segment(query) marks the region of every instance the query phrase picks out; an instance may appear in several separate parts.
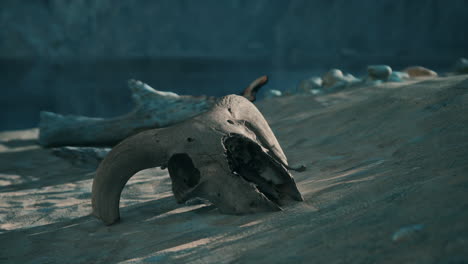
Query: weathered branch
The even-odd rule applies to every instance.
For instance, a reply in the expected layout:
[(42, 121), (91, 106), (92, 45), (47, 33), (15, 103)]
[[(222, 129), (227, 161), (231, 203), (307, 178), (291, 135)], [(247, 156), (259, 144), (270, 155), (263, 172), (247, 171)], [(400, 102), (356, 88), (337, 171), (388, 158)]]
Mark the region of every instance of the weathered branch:
[(132, 92), (132, 97), (135, 107), (132, 111), (124, 115), (110, 119), (85, 117), (72, 115), (62, 115), (44, 111), (40, 113), (39, 134), (39, 143), (44, 146), (49, 147), (62, 146), (66, 145), (73, 146), (112, 146), (129, 136), (146, 129), (164, 127), (182, 121), (206, 111), (210, 109), (215, 101), (215, 97), (199, 96), (180, 96), (174, 93), (170, 92), (157, 91), (141, 81), (130, 80), (128, 84)]
[[(135, 107), (132, 111), (124, 115), (109, 119), (101, 118), (95, 118), (72, 115), (62, 115), (44, 111), (40, 113), (39, 132), (39, 143), (43, 146), (47, 147), (68, 146), (112, 146), (124, 139), (139, 132), (147, 129), (165, 127), (183, 121), (208, 110), (212, 107), (215, 102), (216, 98), (207, 96), (198, 96), (178, 95), (174, 93), (155, 90), (148, 85), (142, 82), (131, 79), (128, 83), (132, 93), (132, 97)], [(244, 90), (243, 95), (251, 101), (255, 100), (255, 96), (260, 87), (264, 85), (267, 80), (267, 76), (262, 76), (253, 82)]]

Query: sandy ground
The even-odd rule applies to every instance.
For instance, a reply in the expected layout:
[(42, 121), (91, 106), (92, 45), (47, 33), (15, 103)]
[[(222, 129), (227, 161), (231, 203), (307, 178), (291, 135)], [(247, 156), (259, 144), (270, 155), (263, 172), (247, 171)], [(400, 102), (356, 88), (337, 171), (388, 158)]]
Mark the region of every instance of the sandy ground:
[(377, 86), (358, 87), (333, 94), (320, 96), (291, 96), (262, 101), (258, 105), (270, 123), (292, 164), (305, 164), (309, 168), (305, 172), (293, 174), (306, 201), (291, 205), (281, 212), (239, 216), (223, 215), (210, 205), (178, 205), (172, 196), (170, 179), (166, 170), (154, 169), (142, 171), (132, 178), (124, 190), (121, 202), (122, 222), (108, 227), (91, 216), (91, 187), (95, 167), (54, 156), (51, 149), (43, 149), (36, 145), (37, 130), (0, 132), (0, 263), (232, 263), (468, 263), (468, 75), (415, 81), (408, 83), (389, 83)]

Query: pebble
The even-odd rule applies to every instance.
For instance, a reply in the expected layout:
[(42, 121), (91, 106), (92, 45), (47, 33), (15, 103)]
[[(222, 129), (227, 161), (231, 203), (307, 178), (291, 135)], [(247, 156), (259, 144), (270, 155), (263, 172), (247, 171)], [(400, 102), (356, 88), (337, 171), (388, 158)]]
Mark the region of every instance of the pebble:
[(410, 77), (408, 73), (404, 72), (397, 71), (393, 71), (389, 77), (388, 81), (391, 82), (403, 82), (409, 79)]
[(412, 67), (408, 67), (402, 71), (405, 72), (412, 78), (419, 77), (437, 77), (438, 75), (436, 72), (421, 66), (410, 66)]
[(361, 82), (362, 80), (358, 78), (351, 74), (345, 74), (343, 77), (343, 81), (348, 82), (346, 83), (350, 83)]
[(338, 82), (342, 81), (343, 79), (343, 74), (341, 70), (337, 69), (331, 69), (322, 77), (323, 81), (323, 86), (324, 88), (328, 88), (333, 86)]
[(303, 94), (314, 93), (311, 91), (316, 90), (320, 90), (322, 87), (322, 82), (323, 84), (322, 78), (318, 77), (311, 77), (311, 78), (301, 81), (298, 86), (296, 90), (298, 94)]
[(374, 80), (380, 80), (387, 81), (392, 73), (392, 70), (390, 66), (386, 65), (369, 65), (367, 69), (369, 77), (370, 78)]
[(319, 89), (313, 89), (309, 92), (314, 95), (318, 95), (323, 94), (323, 90)]
[(326, 73), (323, 77), (323, 82), (322, 86), (323, 88), (327, 88), (329, 90), (335, 90), (343, 88), (349, 85), (357, 82), (361, 82), (361, 79), (357, 78), (351, 74), (343, 74), (342, 70), (336, 69), (332, 69)]
[(268, 90), (267, 89), (265, 96), (267, 98), (281, 97), (282, 96), (282, 92), (278, 90), (272, 89)]

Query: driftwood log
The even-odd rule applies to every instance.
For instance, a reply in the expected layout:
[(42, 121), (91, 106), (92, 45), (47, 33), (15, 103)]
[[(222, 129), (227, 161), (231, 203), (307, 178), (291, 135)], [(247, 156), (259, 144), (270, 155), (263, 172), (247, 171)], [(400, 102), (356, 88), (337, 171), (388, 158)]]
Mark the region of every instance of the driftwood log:
[[(155, 90), (148, 85), (140, 81), (134, 80), (129, 80), (128, 85), (132, 93), (132, 98), (135, 106), (133, 110), (124, 115), (113, 118), (96, 118), (73, 115), (62, 115), (55, 113), (44, 111), (40, 112), (39, 133), (39, 144), (45, 147), (72, 146), (112, 146), (132, 135), (144, 130), (169, 126), (180, 122), (207, 111), (211, 109), (218, 98), (207, 96), (201, 96), (179, 95), (175, 93)], [(251, 101), (255, 101), (257, 92), (268, 80), (267, 76), (262, 76), (251, 83), (241, 94)]]

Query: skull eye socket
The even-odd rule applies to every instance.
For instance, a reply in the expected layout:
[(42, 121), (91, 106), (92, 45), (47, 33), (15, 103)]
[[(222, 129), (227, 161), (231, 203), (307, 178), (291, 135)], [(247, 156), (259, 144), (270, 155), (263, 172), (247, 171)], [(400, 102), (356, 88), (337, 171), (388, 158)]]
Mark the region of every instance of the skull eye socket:
[(187, 189), (195, 187), (199, 183), (200, 179), (200, 172), (194, 165), (192, 160), (188, 154), (184, 153), (179, 153), (171, 156), (168, 162), (168, 166), (167, 166), (172, 182), (173, 190), (176, 198), (183, 194)]

